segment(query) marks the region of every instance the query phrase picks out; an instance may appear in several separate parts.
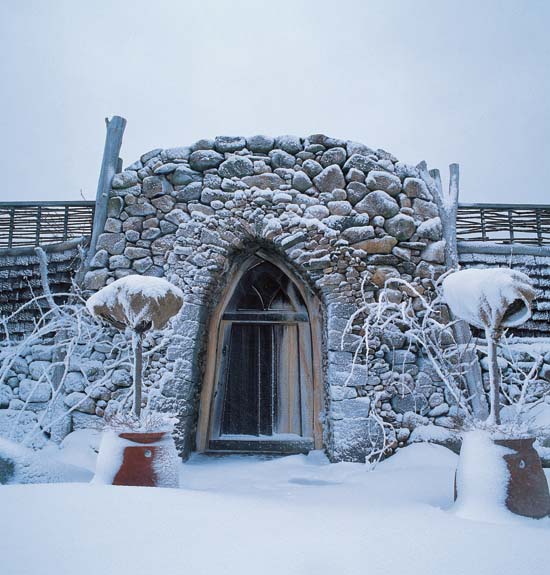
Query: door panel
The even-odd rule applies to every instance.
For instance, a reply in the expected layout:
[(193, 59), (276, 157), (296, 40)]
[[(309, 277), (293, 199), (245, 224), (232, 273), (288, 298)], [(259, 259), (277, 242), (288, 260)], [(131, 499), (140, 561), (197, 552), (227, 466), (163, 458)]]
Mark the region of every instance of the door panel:
[(300, 399), (301, 394), (300, 385), (297, 329), (297, 325), (279, 325), (277, 332), (277, 360), (280, 366), (278, 374), (278, 419), (276, 427), (278, 433), (285, 434), (290, 433), (300, 435), (302, 431)]
[(302, 391), (303, 368), (300, 363), (308, 361), (304, 354), (310, 350), (299, 353), (300, 339), (297, 324), (250, 324), (234, 322), (226, 333), (226, 340), (223, 344), (223, 353), (225, 357), (220, 364), (221, 368), (220, 381), (223, 387), (223, 407), (221, 435), (258, 435), (291, 434), (302, 435), (303, 427), (303, 402), (310, 392)]
[(260, 355), (259, 326), (233, 323), (231, 327), (228, 344), (224, 346), (224, 352), (228, 355), (226, 372), (221, 374), (225, 387), (223, 407), (222, 435), (232, 435), (236, 434), (259, 435), (259, 380), (261, 359)]

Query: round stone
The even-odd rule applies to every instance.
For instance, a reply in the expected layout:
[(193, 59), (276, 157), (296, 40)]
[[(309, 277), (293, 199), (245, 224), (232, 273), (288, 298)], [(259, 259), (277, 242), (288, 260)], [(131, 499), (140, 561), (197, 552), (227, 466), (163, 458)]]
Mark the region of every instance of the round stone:
[(328, 150), (323, 153), (320, 160), (320, 164), (325, 168), (330, 165), (335, 164), (343, 166), (346, 160), (347, 155), (345, 149), (340, 147), (336, 147)]
[(363, 199), (369, 191), (365, 184), (358, 181), (351, 181), (347, 186), (347, 197), (350, 202), (355, 205)]
[(314, 183), (320, 192), (331, 192), (336, 188), (344, 188), (346, 183), (340, 166), (336, 165), (331, 165), (326, 168), (314, 178)]
[(271, 164), (273, 170), (280, 168), (293, 168), (296, 162), (296, 160), (294, 156), (280, 149), (277, 149), (270, 152)]
[(233, 152), (240, 150), (246, 147), (246, 142), (245, 138), (236, 136), (220, 136), (215, 138), (214, 148), (220, 153)]
[(399, 211), (399, 206), (395, 200), (389, 195), (386, 192), (378, 190), (370, 193), (354, 207), (358, 213), (368, 213), (371, 218), (380, 215), (386, 218), (390, 218), (396, 215)]
[(247, 147), (249, 151), (256, 153), (267, 153), (273, 149), (274, 143), (274, 139), (270, 137), (262, 135), (256, 135), (251, 137), (247, 138)]
[(432, 195), (429, 191), (424, 181), (419, 178), (409, 177), (404, 180), (403, 185), (403, 189), (406, 195), (410, 198), (419, 198), (427, 200), (432, 200)]
[(253, 163), (248, 158), (241, 156), (232, 156), (221, 164), (218, 169), (219, 175), (225, 178), (240, 177), (250, 176), (254, 174), (254, 170)]
[(338, 189), (333, 190), (332, 195), (334, 201), (338, 201), (347, 200), (347, 194), (345, 190), (344, 189), (340, 189), (336, 188)]
[(202, 171), (213, 168), (217, 168), (223, 161), (224, 157), (214, 150), (197, 150), (190, 155), (189, 164), (192, 169), (198, 171)]
[(442, 230), (442, 226), (441, 221), (439, 217), (435, 217), (427, 220), (421, 223), (418, 227), (417, 233), (420, 238), (424, 238), (432, 240), (437, 240), (441, 238)]
[(115, 175), (112, 180), (111, 187), (114, 189), (124, 189), (132, 186), (138, 183), (138, 177), (137, 172), (131, 170), (127, 170)]
[(393, 174), (382, 171), (370, 171), (365, 182), (368, 188), (375, 190), (382, 190), (393, 196), (397, 196), (401, 191), (401, 182), (399, 178)]
[(327, 204), (329, 210), (331, 214), (345, 216), (350, 214), (352, 207), (350, 203), (346, 201), (332, 201)]
[(299, 137), (290, 135), (285, 135), (275, 138), (275, 146), (280, 149), (290, 154), (295, 155), (303, 149), (301, 141)]
[(354, 227), (348, 228), (342, 232), (341, 238), (347, 240), (351, 244), (355, 244), (362, 241), (370, 239), (374, 237), (374, 231), (372, 226), (363, 226), (361, 227)]
[(310, 178), (306, 173), (302, 171), (297, 171), (294, 176), (292, 182), (293, 187), (299, 191), (304, 192), (313, 186), (313, 184)]
[(311, 178), (313, 178), (321, 172), (323, 168), (318, 162), (312, 159), (308, 159), (302, 163), (302, 167), (303, 171)]
[(172, 173), (171, 178), (172, 184), (176, 186), (187, 185), (193, 182), (200, 182), (202, 179), (202, 175), (198, 172), (192, 169), (185, 165), (181, 165), (176, 168), (176, 170)]
[(304, 217), (311, 219), (316, 219), (320, 220), (330, 215), (329, 209), (325, 206), (321, 205), (317, 205), (313, 206), (307, 207), (304, 213)]
[(399, 214), (385, 221), (385, 229), (391, 236), (395, 237), (398, 241), (402, 241), (410, 239), (417, 229), (413, 218), (403, 214)]

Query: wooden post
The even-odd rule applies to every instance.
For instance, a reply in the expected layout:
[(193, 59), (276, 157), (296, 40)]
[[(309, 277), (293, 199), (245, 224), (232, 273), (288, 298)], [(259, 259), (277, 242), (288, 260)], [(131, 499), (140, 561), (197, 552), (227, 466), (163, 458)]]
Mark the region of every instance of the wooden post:
[(142, 362), (143, 360), (142, 355), (143, 333), (137, 331), (133, 333), (134, 363), (134, 414), (139, 421), (141, 414), (142, 384), (142, 369), (143, 371)]
[(501, 421), (500, 416), (500, 393), (501, 381), (500, 370), (498, 365), (497, 346), (500, 335), (489, 328), (485, 329), (488, 352), (490, 386), (490, 412), (488, 422), (494, 425), (500, 425)]
[[(459, 189), (459, 164), (453, 164), (449, 166), (450, 176), (448, 193), (443, 191), (439, 170), (432, 170), (428, 172), (426, 162), (422, 161), (418, 166), (421, 177), (431, 191), (438, 206), (442, 225), (443, 238), (446, 242), (445, 249), (445, 264), (448, 269), (459, 269), (459, 260), (456, 236), (456, 220), (458, 207)], [(453, 327), (453, 331), (457, 345), (464, 346), (463, 363), (468, 367), (464, 374), (468, 392), (471, 398), (471, 402), (474, 415), (480, 419), (486, 419), (488, 412), (488, 408), (483, 386), (482, 374), (475, 348), (472, 344), (473, 337), (469, 325), (463, 321), (457, 321)]]
[(430, 170), (428, 175), (426, 162), (421, 162), (420, 167), (422, 177), (426, 182), (426, 177), (431, 178), (434, 184), (430, 187), (439, 209), (443, 233), (443, 238), (446, 242), (445, 249), (445, 263), (448, 268), (454, 268), (458, 269), (459, 265), (456, 235), (456, 220), (458, 207), (459, 185), (459, 164), (453, 164), (449, 165), (450, 173), (449, 188), (446, 194), (443, 190), (439, 170)]
[(122, 165), (122, 161), (119, 157), (124, 132), (127, 120), (119, 116), (114, 116), (110, 119), (105, 119), (107, 131), (103, 156), (97, 190), (92, 233), (86, 261), (78, 277), (80, 282), (89, 267), (89, 263), (95, 254), (98, 237), (103, 231), (107, 215), (110, 188), (112, 179)]

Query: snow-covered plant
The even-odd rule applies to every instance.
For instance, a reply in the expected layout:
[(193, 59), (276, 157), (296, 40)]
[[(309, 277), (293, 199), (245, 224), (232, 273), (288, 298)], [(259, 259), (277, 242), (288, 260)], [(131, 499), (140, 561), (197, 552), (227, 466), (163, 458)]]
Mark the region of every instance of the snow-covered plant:
[[(432, 283), (431, 289), (425, 289), (420, 280), (411, 282), (398, 278), (387, 278), (375, 302), (368, 287), (368, 277), (362, 283), (363, 305), (349, 318), (344, 334), (359, 333), (363, 344), (355, 349), (350, 379), (357, 365), (364, 362), (367, 376), (384, 339), (388, 341), (388, 334), (397, 334), (409, 351), (420, 351), (446, 389), (456, 407), (456, 427), (471, 428), (487, 427), (485, 416), (476, 406), (480, 404), (468, 390), (467, 376), (472, 358), (479, 353), (492, 353), (474, 339), (464, 343), (457, 341), (454, 328), (460, 320), (451, 318), (443, 290), (442, 285), (452, 272), (448, 272)], [(513, 359), (507, 363), (511, 371), (510, 381), (519, 392), (512, 396), (504, 393), (505, 401), (514, 406), (518, 415), (516, 423), (506, 426), (510, 434), (517, 432), (521, 413), (530, 399), (529, 391), (543, 359), (538, 357), (528, 373), (521, 369)], [(380, 402), (380, 394), (385, 392), (376, 392), (371, 399), (371, 414), (378, 423), (384, 438), (384, 445), (373, 453), (375, 457), (381, 457), (393, 435), (392, 425), (377, 414), (376, 407)], [(416, 395), (418, 391), (415, 387), (412, 377), (406, 377), (405, 364), (402, 364), (402, 378), (392, 383), (395, 393)], [(494, 398), (494, 387), (490, 386), (490, 395)], [(485, 393), (480, 386), (480, 394)], [(504, 334), (502, 341), (507, 342)]]
[(133, 411), (136, 419), (140, 420), (142, 397), (143, 348), (143, 339), (145, 332), (151, 329), (158, 330), (164, 328), (171, 318), (177, 314), (183, 304), (183, 292), (165, 279), (161, 278), (134, 275), (121, 278), (103, 288), (91, 296), (86, 303), (87, 308), (93, 316), (121, 330), (129, 329), (132, 334), (132, 344), (134, 363), (134, 396)]
[(445, 278), (442, 285), (445, 302), (451, 309), (455, 316), (484, 331), (488, 350), (490, 389), (490, 412), (486, 423), (491, 426), (501, 425), (500, 408), (501, 377), (497, 359), (497, 346), (505, 328), (521, 326), (531, 315), (531, 304), (536, 294), (528, 276), (518, 271), (506, 268), (494, 268), (492, 269), (471, 269), (456, 271)]
[[(73, 284), (70, 292), (52, 294), (48, 283), (47, 258), (38, 252), (41, 257), (40, 264), (42, 295), (35, 295), (11, 314), (0, 318), (0, 327), (5, 339), (0, 345), (0, 385), (5, 384), (28, 356), (32, 357), (35, 349), (48, 350), (48, 361), (40, 361), (41, 368), (26, 396), (17, 407), (17, 411), (5, 433), (7, 439), (19, 441), (24, 445), (42, 444), (45, 439), (53, 438), (60, 439), (66, 434), (66, 423), (70, 414), (85, 407), (102, 388), (113, 389), (114, 374), (132, 370), (132, 347), (128, 338), (104, 324), (98, 324), (91, 315), (86, 306), (86, 301), (78, 285)], [(30, 312), (36, 312), (33, 328), (20, 339), (11, 338), (8, 327)], [(155, 345), (153, 338), (142, 355), (142, 366), (146, 367), (151, 358), (168, 344), (169, 332), (165, 329), (163, 338)], [(43, 402), (44, 408), (34, 416), (37, 392), (45, 386), (49, 387), (49, 401)], [(119, 409), (124, 409), (131, 399), (132, 389), (115, 401)], [(75, 374), (83, 382), (82, 389), (77, 393), (73, 393)], [(24, 424), (32, 407), (34, 424), (29, 428)], [(96, 408), (96, 415), (103, 415), (104, 409)], [(96, 359), (100, 348), (105, 353)], [(23, 436), (20, 432), (22, 426), (26, 428)]]
[[(55, 294), (68, 299), (64, 304), (56, 304), (48, 289), (44, 289), (44, 295), (34, 297), (9, 316), (1, 319), (5, 335), (5, 340), (0, 352), (0, 384), (4, 383), (12, 372), (12, 368), (26, 356), (32, 353), (33, 347), (42, 345), (53, 348), (52, 361), (44, 363), (43, 368), (13, 422), (8, 436), (14, 436), (19, 423), (39, 387), (45, 384), (50, 388), (50, 399), (47, 403), (44, 410), (40, 412), (36, 423), (23, 439), (23, 443), (30, 443), (36, 435), (44, 432), (49, 436), (53, 429), (84, 403), (94, 391), (109, 382), (114, 370), (130, 366), (129, 346), (121, 337), (113, 340), (111, 330), (99, 328), (86, 309), (84, 300), (77, 287), (73, 285), (73, 293)], [(20, 340), (11, 339), (7, 327), (10, 322), (17, 321), (19, 315), (35, 307), (39, 310), (33, 329)], [(67, 394), (66, 385), (75, 371), (81, 375), (85, 383), (86, 392), (79, 401), (67, 408), (62, 401)], [(90, 370), (90, 359), (93, 355), (94, 349), (102, 344), (110, 346), (111, 351), (100, 375), (95, 372), (93, 377), (90, 371), (97, 370), (97, 364)]]

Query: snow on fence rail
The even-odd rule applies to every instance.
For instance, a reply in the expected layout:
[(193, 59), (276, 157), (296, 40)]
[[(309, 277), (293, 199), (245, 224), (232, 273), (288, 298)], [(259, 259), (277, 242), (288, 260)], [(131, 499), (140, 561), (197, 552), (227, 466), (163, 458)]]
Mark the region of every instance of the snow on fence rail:
[(62, 242), (84, 236), (90, 236), (92, 232), (95, 207), (95, 201), (49, 201), (47, 202), (0, 202), (0, 248), (11, 248), (42, 245)]
[(459, 204), (456, 223), (457, 237), (458, 241), (483, 241), (495, 243), (519, 243), (539, 245), (550, 245), (550, 205), (522, 204)]

